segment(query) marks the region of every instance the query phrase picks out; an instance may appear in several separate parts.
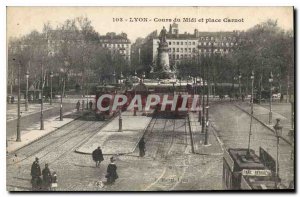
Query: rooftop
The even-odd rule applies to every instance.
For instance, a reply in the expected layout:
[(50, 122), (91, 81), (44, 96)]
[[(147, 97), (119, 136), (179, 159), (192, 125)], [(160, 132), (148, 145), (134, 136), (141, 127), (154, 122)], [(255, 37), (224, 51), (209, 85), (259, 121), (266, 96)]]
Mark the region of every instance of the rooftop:
[(255, 154), (254, 150), (250, 149), (250, 153), (251, 154), (247, 155), (248, 149), (228, 149), (228, 151), (230, 155), (235, 163), (241, 170), (244, 169), (266, 169), (266, 168), (260, 161), (259, 157)]

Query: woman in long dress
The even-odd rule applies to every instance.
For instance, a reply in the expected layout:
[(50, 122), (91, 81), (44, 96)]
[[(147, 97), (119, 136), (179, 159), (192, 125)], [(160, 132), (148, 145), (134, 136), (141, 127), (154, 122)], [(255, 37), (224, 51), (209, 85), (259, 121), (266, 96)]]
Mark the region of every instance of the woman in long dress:
[(111, 164), (110, 162), (109, 166), (108, 164), (106, 177), (107, 179), (107, 183), (110, 184), (114, 183), (117, 178), (118, 180), (117, 168), (116, 164), (114, 162), (115, 160), (112, 156), (110, 159)]

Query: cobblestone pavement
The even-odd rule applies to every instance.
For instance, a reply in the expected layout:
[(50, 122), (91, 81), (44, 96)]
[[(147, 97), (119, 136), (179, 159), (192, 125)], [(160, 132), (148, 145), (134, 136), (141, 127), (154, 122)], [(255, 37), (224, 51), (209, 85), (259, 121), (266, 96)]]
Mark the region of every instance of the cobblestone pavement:
[[(224, 104), (220, 103), (212, 106), (210, 112), (215, 130), (216, 130), (221, 140), (226, 148), (247, 148), (248, 144), (248, 140), (250, 125), (250, 116), (232, 104), (228, 103)], [(277, 140), (275, 136), (271, 131), (261, 124), (254, 119), (253, 120), (251, 141), (250, 146), (252, 150), (253, 148), (257, 154), (260, 146), (270, 153), (273, 158), (276, 158), (276, 152)], [(282, 179), (283, 184), (287, 186), (289, 185), (290, 181), (294, 179), (294, 160), (292, 153), (293, 147), (286, 142), (280, 139), (279, 146), (279, 174)]]
[(33, 161), (36, 156), (40, 158), (41, 168), (46, 162), (50, 164), (50, 169), (56, 171), (58, 175), (58, 190), (67, 191), (142, 191), (192, 190), (197, 190), (202, 189), (206, 190), (221, 189), (222, 156), (208, 156), (193, 154), (190, 153), (190, 140), (185, 128), (187, 122), (183, 119), (174, 119), (154, 118), (149, 125), (145, 134), (146, 150), (146, 154), (143, 158), (139, 157), (139, 151), (137, 148), (133, 153), (126, 155), (116, 155), (119, 178), (114, 185), (106, 185), (102, 187), (98, 182), (105, 182), (106, 168), (111, 155), (105, 155), (104, 160), (99, 169), (95, 167), (90, 155), (75, 153), (73, 150), (88, 136), (104, 124), (101, 122), (77, 120), (52, 134), (28, 146), (21, 149), (17, 152), (20, 162), (15, 164), (10, 162), (11, 156), (8, 156), (7, 169), (7, 190), (30, 190), (30, 167)]
[[(30, 190), (30, 167), (35, 157), (39, 156), (42, 168), (46, 162), (50, 164), (50, 169), (56, 171), (58, 175), (58, 191), (159, 191), (182, 190), (222, 190), (222, 155), (218, 147), (216, 154), (191, 154), (190, 136), (186, 129), (187, 123), (185, 119), (154, 117), (148, 126), (144, 137), (146, 144), (146, 153), (145, 157), (139, 157), (138, 147), (133, 153), (122, 155), (113, 155), (116, 159), (117, 170), (119, 177), (113, 185), (105, 185), (106, 168), (112, 155), (105, 155), (100, 168), (96, 168), (90, 155), (74, 153), (74, 150), (100, 129), (105, 122), (77, 120), (27, 147), (21, 149), (17, 152), (20, 162), (16, 163), (9, 162), (12, 156), (8, 156), (7, 165), (7, 190)], [(249, 124), (250, 119), (247, 114), (230, 103), (212, 105), (210, 109), (210, 116), (212, 127), (218, 135), (218, 140), (225, 148), (232, 147), (247, 147)], [(260, 145), (267, 150), (274, 158), (276, 147), (276, 139), (272, 132), (268, 131), (260, 124), (253, 121), (253, 134), (251, 140), (251, 147), (257, 152)], [(280, 140), (280, 174), (284, 184), (288, 184), (293, 178), (293, 161), (290, 157), (291, 146)]]

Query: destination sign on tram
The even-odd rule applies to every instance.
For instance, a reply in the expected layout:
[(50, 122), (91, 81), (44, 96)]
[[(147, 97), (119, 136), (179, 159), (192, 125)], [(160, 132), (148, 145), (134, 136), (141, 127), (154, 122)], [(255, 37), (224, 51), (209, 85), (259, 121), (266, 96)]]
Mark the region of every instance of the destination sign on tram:
[(244, 176), (269, 176), (271, 175), (271, 171), (269, 170), (255, 170), (243, 169), (242, 174)]

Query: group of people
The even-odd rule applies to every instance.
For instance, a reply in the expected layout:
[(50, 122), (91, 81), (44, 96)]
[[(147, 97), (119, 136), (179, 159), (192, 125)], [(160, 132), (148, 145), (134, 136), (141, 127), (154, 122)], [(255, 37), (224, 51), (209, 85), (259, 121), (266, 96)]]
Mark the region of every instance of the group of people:
[[(38, 158), (36, 158), (31, 167), (31, 174), (32, 178), (31, 180), (32, 186), (32, 190), (35, 191), (55, 191), (57, 187), (57, 176), (56, 172), (51, 173), (50, 168), (49, 170), (49, 166), (46, 162), (44, 169), (42, 171), (41, 169)], [(117, 168), (115, 161), (116, 161), (114, 157), (112, 157), (111, 156), (109, 166), (108, 164), (105, 177), (107, 180), (106, 184), (112, 184), (118, 179)], [(96, 167), (99, 168), (101, 163), (104, 159), (102, 151), (100, 147), (100, 146), (92, 152), (92, 158), (95, 162), (96, 163)], [(144, 138), (142, 138), (139, 143), (139, 154), (142, 158), (145, 154), (145, 143)]]
[[(115, 182), (116, 179), (118, 179), (117, 168), (116, 164), (114, 163), (116, 158), (112, 157), (110, 159), (110, 164), (108, 165), (105, 177), (107, 180), (106, 184), (111, 184)], [(100, 147), (100, 146), (92, 152), (92, 158), (95, 162), (96, 163), (96, 167), (100, 167), (101, 162), (105, 160), (104, 159), (102, 151)], [(139, 150), (139, 155), (140, 157), (144, 157), (145, 153), (145, 142), (143, 137), (142, 137), (138, 144)]]
[[(85, 105), (85, 101), (83, 100), (82, 99), (82, 104), (81, 105), (80, 100), (79, 99), (77, 103), (76, 104), (76, 108), (78, 112), (80, 110), (80, 106), (82, 105), (82, 110), (83, 110)], [(90, 100), (88, 104), (89, 105), (89, 109), (91, 110), (93, 106), (93, 102)]]
[[(110, 158), (110, 163), (107, 168), (107, 172), (105, 176), (105, 177), (107, 180), (107, 184), (111, 184), (115, 182), (116, 179), (118, 179), (117, 168), (116, 164), (113, 162), (115, 162), (115, 158), (113, 157)], [(99, 147), (92, 152), (92, 157), (96, 164), (96, 167), (100, 167), (100, 163), (104, 160), (102, 151), (100, 147)]]
[[(51, 175), (51, 172), (47, 163), (45, 164), (45, 168), (41, 171), (39, 160), (40, 159), (36, 158), (32, 165), (31, 170), (31, 175), (32, 177), (31, 181), (32, 185), (32, 190), (35, 191), (51, 191), (49, 190), (55, 191), (55, 190), (57, 186), (57, 176), (56, 172), (53, 172)], [(41, 177), (42, 175), (42, 179)]]

